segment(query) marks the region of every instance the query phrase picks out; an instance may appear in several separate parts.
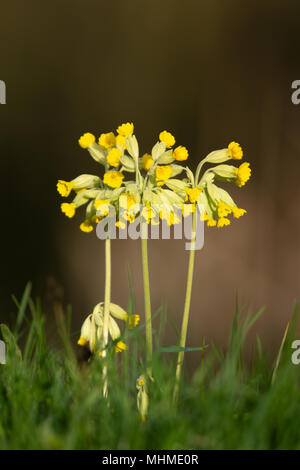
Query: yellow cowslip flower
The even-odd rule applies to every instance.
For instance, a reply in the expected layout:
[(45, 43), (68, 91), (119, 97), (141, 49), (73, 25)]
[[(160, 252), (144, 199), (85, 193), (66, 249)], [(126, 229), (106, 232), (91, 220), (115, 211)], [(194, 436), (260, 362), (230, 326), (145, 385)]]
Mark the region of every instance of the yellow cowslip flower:
[(247, 162), (243, 162), (237, 170), (236, 168), (236, 178), (235, 182), (238, 187), (242, 187), (250, 178), (251, 174), (250, 164)]
[(131, 208), (132, 206), (136, 204), (136, 200), (134, 196), (132, 194), (126, 193), (124, 194), (122, 194), (119, 199), (119, 206), (124, 209), (127, 210)]
[(232, 207), (227, 204), (223, 203), (225, 202), (220, 201), (218, 207), (218, 216), (219, 218), (226, 217), (232, 212)]
[(174, 149), (173, 153), (173, 157), (178, 161), (183, 161), (187, 159), (189, 155), (187, 150), (186, 147), (182, 146), (178, 146), (178, 147)]
[(117, 167), (119, 166), (119, 161), (122, 155), (122, 151), (118, 148), (113, 148), (112, 151), (111, 149), (107, 155), (107, 162), (108, 162), (110, 166)]
[(159, 214), (161, 219), (166, 221), (170, 226), (173, 225), (174, 225), (180, 222), (180, 218), (178, 216), (174, 211), (170, 211), (166, 209), (162, 209)]
[(80, 337), (77, 343), (78, 345), (83, 346), (87, 345), (89, 342), (90, 350), (95, 340), (95, 329), (92, 320), (91, 315), (88, 315), (88, 316), (84, 321), (81, 328)]
[(103, 216), (107, 216), (109, 212), (109, 200), (97, 200), (94, 202), (94, 206), (97, 210), (97, 215)]
[(78, 341), (77, 340), (77, 344), (81, 346), (85, 346), (87, 344), (87, 340), (83, 337), (80, 337)]
[(120, 146), (120, 147), (122, 146), (125, 151), (126, 147), (126, 139), (122, 134), (121, 136), (120, 134), (116, 136), (116, 145)]
[(136, 314), (131, 314), (133, 315), (127, 315), (127, 320), (126, 320), (128, 324), (129, 329), (133, 329), (134, 328), (138, 325), (140, 320), (140, 316)]
[(137, 380), (137, 381), (136, 385), (138, 389), (141, 387), (145, 386), (145, 382), (146, 384), (144, 376), (140, 376)]
[(80, 226), (80, 230), (86, 233), (88, 233), (92, 231), (93, 231), (93, 225), (87, 220), (85, 220)]
[(173, 172), (171, 166), (167, 165), (163, 166), (159, 166), (156, 168), (155, 173), (156, 181), (158, 186), (162, 186), (164, 183), (164, 181), (168, 180), (171, 176)]
[(230, 225), (230, 220), (225, 217), (220, 217), (222, 218), (219, 218), (217, 225), (218, 228), (222, 228), (221, 227)]
[(124, 222), (120, 220), (118, 221), (117, 221), (115, 225), (117, 228), (124, 229), (126, 228), (126, 226), (125, 222)]
[(172, 147), (175, 143), (175, 139), (173, 135), (167, 131), (163, 131), (159, 134), (159, 138), (161, 142), (165, 143), (167, 148), (168, 148)]
[(117, 352), (117, 353), (125, 351), (127, 348), (126, 344), (122, 341), (118, 341), (118, 342), (115, 347), (115, 352)]
[(110, 133), (102, 133), (99, 138), (98, 142), (100, 146), (104, 147), (106, 149), (113, 147), (116, 143), (116, 138), (113, 132), (108, 132)]
[(79, 189), (75, 190), (76, 194), (78, 194), (87, 190), (87, 188), (81, 188), (83, 189)]
[(135, 219), (135, 216), (133, 215), (129, 215), (127, 212), (126, 214), (126, 220), (130, 222), (128, 223), (132, 223)]
[(228, 152), (229, 156), (233, 159), (237, 159), (238, 160), (242, 159), (243, 155), (243, 151), (239, 143), (232, 141), (228, 146)]
[(150, 169), (154, 162), (152, 157), (151, 155), (146, 153), (147, 154), (144, 154), (142, 158), (143, 160), (143, 168), (148, 171)]
[(181, 207), (183, 217), (187, 217), (195, 211), (195, 205), (193, 204), (182, 204)]
[(208, 227), (212, 227), (216, 226), (217, 223), (215, 219), (211, 218), (210, 217), (207, 221), (207, 225)]
[(126, 137), (133, 134), (134, 130), (134, 126), (133, 123), (126, 122), (128, 123), (124, 123), (117, 127), (117, 133), (122, 136)]
[(144, 206), (141, 212), (141, 216), (144, 218), (147, 223), (148, 225), (152, 219), (155, 218), (156, 214), (156, 213), (152, 207), (150, 207), (152, 206), (148, 204)]
[(82, 135), (78, 141), (78, 142), (80, 146), (81, 147), (85, 149), (86, 149), (95, 142), (95, 137), (93, 134), (89, 133), (85, 133), (83, 136)]
[(200, 213), (200, 220), (203, 221), (208, 221), (209, 219), (207, 213), (205, 211), (202, 213)]
[(61, 210), (67, 217), (72, 218), (75, 214), (76, 209), (76, 205), (72, 203), (62, 203), (61, 206)]
[(173, 211), (171, 212), (170, 212), (168, 217), (165, 218), (165, 219), (169, 226), (174, 225), (180, 222), (180, 219), (177, 214)]
[(68, 197), (74, 185), (74, 183), (65, 181), (63, 180), (58, 180), (57, 185), (57, 190), (62, 197)]
[(239, 218), (245, 214), (247, 213), (247, 211), (241, 208), (235, 207), (232, 208), (233, 215), (235, 218)]
[(111, 171), (106, 173), (105, 172), (103, 179), (104, 184), (105, 184), (113, 188), (117, 188), (121, 187), (124, 177), (124, 175), (119, 171)]
[(198, 199), (200, 194), (203, 191), (199, 188), (188, 188), (186, 191), (189, 199), (191, 203), (196, 203)]

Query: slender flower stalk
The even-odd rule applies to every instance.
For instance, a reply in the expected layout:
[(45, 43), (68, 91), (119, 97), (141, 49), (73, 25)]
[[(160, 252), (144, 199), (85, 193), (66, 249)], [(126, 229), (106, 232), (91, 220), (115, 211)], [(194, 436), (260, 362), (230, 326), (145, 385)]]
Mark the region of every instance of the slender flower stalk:
[[(103, 359), (105, 360), (106, 354), (106, 347), (108, 343), (109, 323), (110, 306), (111, 294), (111, 241), (108, 236), (105, 241), (105, 286), (104, 303), (103, 326), (103, 334), (102, 345), (103, 349), (102, 354)], [(103, 371), (103, 396), (107, 396), (107, 366), (108, 365), (104, 364)]]
[[(181, 348), (185, 348), (186, 344), (187, 331), (190, 311), (192, 289), (193, 275), (194, 271), (195, 249), (196, 234), (197, 222), (197, 208), (196, 206), (193, 215), (192, 228), (191, 247), (190, 251), (187, 281), (186, 294), (184, 308), (181, 331), (179, 345)], [(184, 358), (184, 351), (179, 351), (178, 356), (177, 362), (175, 384), (173, 398), (175, 403), (177, 402), (180, 382), (182, 370), (182, 366)]]
[(142, 223), (142, 237), (141, 241), (142, 245), (142, 256), (143, 276), (144, 290), (145, 312), (146, 336), (146, 354), (147, 372), (150, 377), (152, 376), (152, 369), (151, 365), (152, 361), (152, 327), (151, 310), (150, 289), (149, 274), (148, 259), (148, 255), (147, 236), (144, 230), (148, 230), (146, 225)]

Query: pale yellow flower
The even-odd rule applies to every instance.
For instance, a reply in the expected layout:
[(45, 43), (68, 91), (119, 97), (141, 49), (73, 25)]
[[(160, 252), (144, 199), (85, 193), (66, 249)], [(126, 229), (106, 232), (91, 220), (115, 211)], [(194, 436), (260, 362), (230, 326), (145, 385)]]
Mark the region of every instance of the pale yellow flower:
[(152, 166), (154, 161), (153, 160), (151, 155), (146, 153), (147, 154), (144, 154), (142, 158), (143, 160), (143, 168), (148, 171), (151, 167)]
[(245, 214), (247, 213), (247, 211), (241, 208), (235, 207), (232, 208), (233, 215), (235, 218), (239, 218)]
[(108, 162), (110, 166), (117, 167), (119, 166), (119, 161), (122, 155), (122, 151), (118, 148), (113, 148), (112, 151), (111, 149), (107, 155), (107, 162)]
[(120, 147), (122, 146), (125, 151), (126, 147), (126, 138), (120, 134), (116, 136), (116, 145), (120, 146)]
[(156, 168), (155, 173), (156, 181), (158, 186), (162, 186), (164, 183), (164, 181), (168, 180), (171, 176), (173, 172), (171, 166), (167, 165), (163, 166), (159, 166)]
[(173, 157), (178, 161), (183, 161), (187, 159), (189, 155), (187, 150), (186, 147), (182, 146), (179, 146), (175, 148), (173, 152)]
[(199, 188), (188, 188), (187, 190), (187, 194), (189, 199), (191, 203), (196, 203), (202, 190)]
[(133, 134), (134, 130), (134, 126), (133, 123), (130, 123), (128, 122), (123, 124), (117, 127), (117, 133), (122, 136), (126, 137)]
[(86, 233), (88, 233), (92, 231), (93, 231), (93, 226), (90, 222), (86, 220), (86, 221), (82, 222), (80, 226), (80, 230)]
[(110, 133), (102, 133), (100, 136), (98, 141), (100, 146), (104, 147), (106, 149), (113, 147), (116, 143), (116, 138), (113, 132), (108, 132)]
[(83, 136), (82, 135), (78, 141), (78, 142), (81, 147), (85, 149), (87, 148), (95, 142), (95, 137), (93, 134), (89, 133), (85, 133)]
[(127, 348), (126, 344), (122, 341), (118, 341), (118, 342), (115, 347), (115, 352), (117, 352), (117, 353), (125, 351)]
[(123, 172), (115, 171), (111, 171), (104, 174), (103, 183), (113, 188), (117, 188), (121, 187), (124, 177), (125, 176), (121, 173)]
[(237, 170), (236, 168), (236, 178), (235, 182), (237, 186), (241, 187), (250, 179), (251, 173), (250, 164), (247, 162), (243, 162)]
[(74, 185), (74, 183), (61, 180), (58, 180), (57, 185), (57, 190), (62, 197), (68, 197)]
[(217, 223), (217, 227), (220, 228), (224, 226), (230, 225), (230, 220), (225, 217), (221, 217), (221, 219), (220, 217)]
[(72, 218), (75, 214), (76, 209), (76, 205), (72, 203), (62, 203), (61, 206), (61, 210), (67, 217)]
[(170, 133), (166, 131), (162, 131), (159, 135), (159, 138), (161, 142), (165, 143), (167, 148), (171, 147), (175, 144), (175, 140), (174, 136)]
[(207, 225), (208, 227), (212, 227), (216, 226), (217, 223), (215, 219), (211, 218), (210, 217), (207, 221)]
[(232, 141), (228, 146), (228, 150), (229, 156), (233, 159), (238, 159), (236, 160), (242, 159), (243, 155), (243, 151), (239, 143)]
[(97, 214), (101, 216), (105, 216), (108, 215), (109, 211), (109, 200), (96, 200), (94, 203), (94, 205), (97, 210)]

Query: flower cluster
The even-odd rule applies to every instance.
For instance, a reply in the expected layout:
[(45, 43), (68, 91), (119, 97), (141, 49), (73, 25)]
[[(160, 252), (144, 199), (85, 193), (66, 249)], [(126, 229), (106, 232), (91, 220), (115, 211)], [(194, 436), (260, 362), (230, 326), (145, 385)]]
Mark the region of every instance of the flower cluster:
[[(83, 174), (71, 181), (58, 180), (57, 189), (62, 197), (68, 197), (74, 190), (75, 196), (71, 202), (61, 204), (61, 210), (67, 217), (72, 218), (80, 206), (86, 205), (86, 216), (79, 228), (84, 232), (89, 233), (97, 223), (109, 214), (109, 206), (113, 206), (117, 215), (116, 225), (123, 229), (126, 222), (132, 223), (138, 216), (142, 216), (147, 223), (158, 224), (160, 219), (165, 220), (171, 225), (179, 220), (174, 209), (181, 207), (184, 202), (189, 185), (188, 181), (182, 181), (176, 178), (185, 168), (175, 163), (188, 159), (188, 151), (182, 144), (174, 148), (175, 138), (171, 133), (164, 131), (159, 134), (159, 139), (152, 149), (151, 153), (146, 153), (140, 157), (138, 142), (134, 134), (134, 124), (126, 123), (119, 126), (115, 132), (101, 133), (97, 143), (94, 135), (86, 132), (79, 140), (79, 145), (83, 148), (88, 150), (93, 159), (104, 166), (104, 174), (102, 178), (98, 176)], [(135, 178), (124, 181), (124, 172), (135, 174)], [(158, 209), (154, 210), (155, 205)]]
[[(207, 226), (222, 227), (231, 224), (228, 215), (232, 214), (234, 218), (238, 218), (247, 212), (238, 208), (228, 193), (215, 185), (215, 180), (235, 182), (238, 187), (242, 187), (250, 177), (251, 173), (249, 163), (245, 162), (238, 168), (223, 163), (231, 159), (241, 160), (244, 152), (238, 143), (232, 142), (224, 149), (212, 152), (200, 162), (198, 176), (205, 162), (217, 165), (205, 171), (200, 181), (196, 181), (191, 171), (176, 163), (185, 161), (189, 154), (187, 148), (181, 145), (175, 147), (175, 138), (169, 131), (162, 131), (159, 135), (159, 139), (152, 149), (151, 153), (145, 153), (140, 158), (138, 141), (135, 136), (133, 123), (126, 123), (119, 126), (115, 132), (101, 133), (97, 143), (94, 135), (86, 132), (79, 140), (79, 146), (88, 150), (93, 159), (104, 166), (103, 178), (92, 175), (81, 175), (70, 182), (59, 180), (57, 184), (58, 191), (62, 197), (68, 197), (73, 190), (76, 194), (71, 203), (61, 203), (61, 210), (68, 217), (73, 217), (80, 206), (86, 205), (86, 216), (79, 229), (88, 234), (98, 222), (109, 214), (109, 205), (114, 206), (117, 216), (116, 226), (125, 229), (125, 223), (134, 221), (140, 215), (147, 223), (158, 224), (161, 219), (172, 225), (180, 221), (180, 210), (184, 217), (192, 212), (196, 203), (204, 207), (201, 219), (207, 221)], [(124, 172), (135, 173), (135, 181), (131, 178), (124, 182)], [(184, 171), (187, 177), (182, 179), (176, 177)]]
[[(189, 155), (187, 148), (181, 145), (176, 146), (174, 136), (166, 130), (161, 132), (157, 141), (149, 153), (140, 154), (138, 141), (134, 133), (134, 124), (128, 122), (118, 126), (115, 132), (102, 133), (96, 143), (96, 137), (90, 133), (86, 133), (78, 140), (80, 147), (87, 149), (92, 158), (105, 168), (103, 176), (83, 174), (70, 181), (59, 180), (56, 188), (62, 197), (67, 198), (73, 192), (74, 196), (71, 202), (61, 203), (61, 210), (67, 217), (72, 218), (79, 207), (86, 206), (85, 218), (79, 226), (83, 232), (90, 233), (98, 222), (108, 216), (112, 206), (117, 217), (116, 226), (124, 229), (127, 223), (131, 223), (138, 217), (149, 224), (158, 225), (162, 219), (170, 225), (180, 222), (182, 216), (187, 216), (194, 212), (198, 203), (201, 220), (206, 221), (208, 227), (223, 227), (230, 224), (229, 215), (238, 218), (245, 214), (245, 210), (238, 207), (227, 191), (219, 187), (216, 182), (233, 182), (240, 188), (250, 179), (251, 171), (249, 163), (245, 162), (238, 167), (226, 164), (230, 160), (241, 160), (244, 152), (238, 143), (232, 141), (227, 148), (211, 152), (199, 163), (195, 176), (189, 168), (182, 165)], [(83, 324), (79, 345), (89, 344), (90, 350), (94, 352), (97, 342), (101, 337), (103, 325), (103, 305), (99, 303)], [(111, 306), (109, 325), (109, 333), (114, 342), (120, 337), (120, 330), (112, 316), (127, 321), (126, 312), (122, 314)], [(125, 348), (120, 340), (117, 344), (117, 351)], [(209, 168), (200, 175), (204, 164), (210, 164)], [(136, 323), (138, 317), (130, 319), (129, 326)], [(183, 172), (184, 178), (178, 178)], [(126, 179), (124, 173), (129, 173)]]
[[(227, 148), (215, 151), (207, 155), (199, 164), (196, 172), (196, 176), (190, 174), (190, 179), (192, 188), (187, 190), (187, 198), (193, 203), (197, 201), (202, 210), (201, 219), (207, 222), (208, 227), (216, 227), (220, 228), (230, 224), (230, 219), (227, 217), (231, 214), (234, 218), (238, 218), (245, 214), (246, 210), (237, 207), (229, 193), (215, 184), (216, 181), (229, 182), (233, 182), (239, 187), (244, 186), (251, 176), (250, 164), (247, 162), (242, 163), (238, 168), (237, 167), (223, 163), (231, 159), (240, 160), (243, 156), (243, 152), (241, 146), (235, 142), (231, 142)], [(205, 162), (215, 165), (206, 170), (200, 179), (200, 173)]]
[[(83, 323), (78, 344), (81, 346), (88, 346), (91, 352), (98, 351), (100, 356), (102, 355), (102, 349), (103, 345), (101, 344), (102, 338), (104, 319), (104, 305), (102, 301), (96, 305), (92, 313), (87, 316)], [(126, 350), (126, 344), (121, 339), (121, 331), (115, 319), (121, 320), (127, 323), (129, 328), (132, 329), (139, 324), (139, 315), (129, 315), (119, 306), (113, 303), (110, 303), (110, 311), (108, 327), (110, 336), (115, 345), (115, 352), (120, 352)]]

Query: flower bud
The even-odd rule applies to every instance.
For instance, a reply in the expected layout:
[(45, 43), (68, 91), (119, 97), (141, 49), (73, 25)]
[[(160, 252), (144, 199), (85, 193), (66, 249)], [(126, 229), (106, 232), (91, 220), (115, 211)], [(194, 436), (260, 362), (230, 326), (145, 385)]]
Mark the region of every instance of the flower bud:
[(127, 318), (128, 316), (125, 310), (116, 304), (112, 303), (110, 303), (110, 313), (116, 318), (120, 320), (127, 321)]
[(166, 144), (163, 142), (157, 142), (152, 149), (152, 157), (154, 161), (155, 161), (164, 154), (164, 153), (166, 149)]
[(126, 138), (126, 146), (129, 154), (136, 160), (138, 160), (139, 154), (139, 148), (137, 140), (135, 136), (136, 135), (128, 135)]
[(97, 162), (104, 165), (105, 163), (105, 155), (101, 147), (95, 142), (95, 143), (88, 147), (88, 150), (92, 158)]
[(210, 153), (204, 158), (205, 162), (210, 163), (217, 164), (222, 163), (229, 160), (231, 158), (230, 156), (227, 148), (219, 150), (217, 150)]
[(84, 188), (88, 189), (90, 188), (99, 187), (100, 183), (100, 179), (98, 176), (86, 174), (83, 174), (72, 180), (73, 188), (76, 191)]

